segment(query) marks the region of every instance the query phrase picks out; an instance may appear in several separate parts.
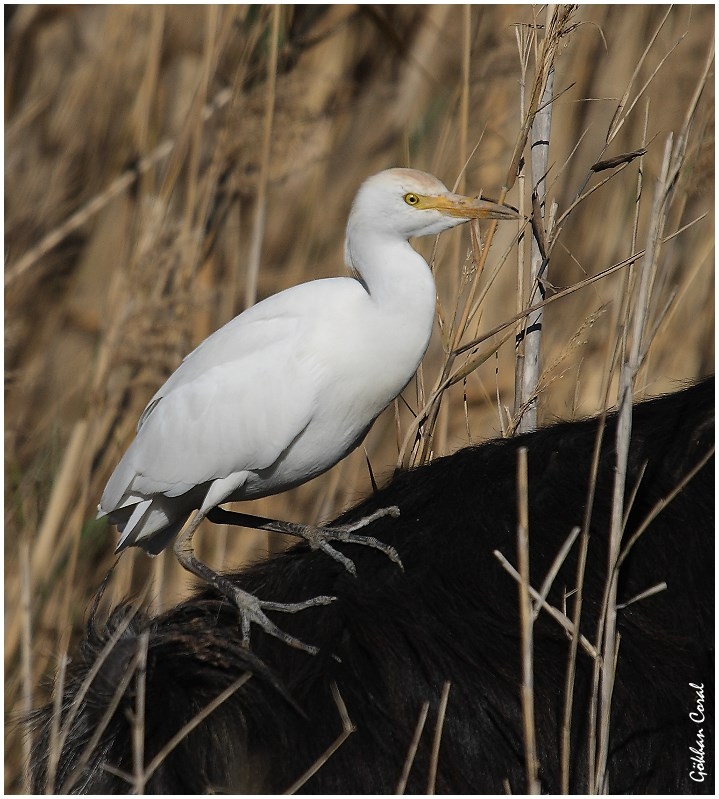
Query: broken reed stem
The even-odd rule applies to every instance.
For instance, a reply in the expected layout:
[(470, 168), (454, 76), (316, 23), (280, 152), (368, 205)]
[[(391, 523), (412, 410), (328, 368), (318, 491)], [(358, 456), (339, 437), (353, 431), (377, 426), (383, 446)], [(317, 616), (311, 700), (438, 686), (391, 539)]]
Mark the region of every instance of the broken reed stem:
[[(574, 635), (575, 628), (571, 620), (562, 611), (542, 600), (539, 592), (530, 585), (529, 590), (530, 596), (537, 602), (541, 604), (541, 608), (544, 610), (564, 628), (570, 636)], [(493, 550), (493, 554), (498, 560), (504, 569), (519, 583), (521, 580), (521, 576), (517, 570), (499, 550)], [(586, 653), (595, 661), (598, 657), (597, 650), (585, 636), (579, 635), (579, 642)]]
[[(167, 742), (163, 748), (153, 759), (142, 773), (141, 778), (143, 782), (147, 782), (171, 751), (195, 728), (216, 709), (226, 701), (243, 685), (252, 677), (251, 673), (245, 672), (242, 676), (221, 692), (215, 699), (210, 702), (191, 719)], [(108, 763), (103, 763), (103, 769), (132, 785), (138, 784), (134, 774), (130, 774)]]
[[(569, 794), (572, 713), (581, 617), (583, 602), (583, 590), (589, 541), (589, 530), (593, 509), (602, 444), (606, 423), (606, 411), (600, 416), (593, 452), (586, 502), (579, 547), (574, 598), (574, 612), (572, 621), (575, 632), (570, 639), (565, 685), (560, 755), (560, 769), (561, 789), (563, 794)], [(590, 724), (590, 736), (595, 728)], [(607, 403), (607, 394), (604, 398), (604, 408)], [(599, 668), (595, 659), (594, 670)], [(589, 753), (593, 750), (593, 746), (588, 746)], [(592, 775), (593, 769), (589, 767), (589, 774)]]
[(527, 452), (526, 447), (520, 447), (517, 452), (517, 512), (518, 516), (517, 533), (517, 553), (519, 572), (519, 601), (522, 677), (521, 693), (527, 794), (540, 794), (540, 788), (537, 777), (538, 769), (534, 709), (533, 658), (533, 626), (534, 618), (530, 590), (529, 544)]
[(333, 682), (331, 687), (333, 698), (339, 713), (342, 724), (342, 730), (336, 739), (305, 773), (294, 782), (283, 794), (288, 795), (296, 793), (329, 759), (339, 748), (344, 742), (356, 729), (350, 718), (345, 704), (339, 692), (337, 684)]
[(618, 610), (624, 609), (630, 605), (667, 590), (668, 586), (666, 582), (663, 581), (639, 593), (622, 603), (617, 605)]
[(588, 551), (589, 536), (587, 531), (583, 530), (581, 535), (578, 554), (577, 571), (577, 583), (574, 596), (574, 613), (572, 621), (575, 632), (570, 638), (564, 696), (560, 750), (560, 769), (561, 791), (564, 795), (569, 794), (571, 744), (571, 729), (572, 715), (580, 624), (583, 596), (582, 592)]
[(646, 248), (637, 282), (628, 352), (621, 366), (616, 441), (616, 461), (607, 573), (607, 583), (604, 604), (605, 619), (603, 634), (603, 666), (600, 679), (599, 732), (598, 751), (596, 763), (595, 788), (609, 791), (607, 768), (612, 695), (614, 686), (617, 643), (617, 581), (623, 529), (624, 496), (632, 423), (632, 405), (634, 384), (642, 359), (642, 340), (648, 317), (653, 271), (656, 263), (667, 205), (668, 193), (667, 178), (670, 172), (673, 136), (669, 133), (665, 147), (664, 156), (654, 195)]
[(427, 795), (435, 795), (437, 773), (438, 769), (439, 753), (444, 722), (451, 684), (449, 681), (445, 681), (439, 703), (431, 754), (428, 779)]
[(535, 310), (545, 307), (556, 301), (572, 294), (610, 275), (623, 268), (632, 264), (644, 255), (643, 250), (618, 263), (598, 273), (554, 294), (504, 321), (487, 332), (458, 347), (454, 352), (455, 356), (474, 348), (502, 331)]
[(422, 705), (413, 736), (408, 749), (407, 754), (401, 775), (395, 791), (395, 795), (403, 795), (405, 791), (408, 779), (416, 754), (429, 711), (429, 702), (425, 700)]
[(179, 730), (150, 762), (144, 772), (144, 781), (149, 780), (156, 770), (173, 749), (216, 709), (225, 702), (243, 685), (253, 676), (250, 672), (246, 672), (220, 693), (215, 699), (210, 702)]
[(566, 559), (580, 532), (580, 528), (576, 525), (569, 533), (553, 562), (543, 582), (539, 592), (540, 600), (534, 604), (533, 615), (533, 621), (537, 619), (541, 609), (541, 605), (545, 602), (555, 578), (559, 570)]
[(618, 561), (617, 568), (620, 567), (637, 541), (646, 531), (651, 523), (684, 488), (696, 475), (712, 457), (715, 452), (715, 446), (712, 446), (689, 472), (677, 484), (668, 495), (660, 499), (653, 507), (642, 522), (635, 531), (623, 548)]

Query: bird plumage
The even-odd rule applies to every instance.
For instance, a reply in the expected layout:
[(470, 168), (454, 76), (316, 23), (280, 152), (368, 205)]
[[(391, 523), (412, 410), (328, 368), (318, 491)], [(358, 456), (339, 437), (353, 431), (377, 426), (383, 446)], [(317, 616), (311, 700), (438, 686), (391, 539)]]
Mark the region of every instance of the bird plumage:
[(415, 170), (393, 169), (365, 180), (354, 201), (347, 225), (345, 256), (347, 267), (357, 276), (321, 279), (295, 286), (265, 299), (227, 323), (192, 351), (149, 402), (138, 423), (137, 435), (107, 483), (99, 507), (99, 516), (108, 515), (122, 531), (117, 550), (138, 544), (154, 555), (170, 542), (194, 510), (204, 514), (224, 501), (258, 498), (286, 490), (325, 472), (358, 445), (378, 414), (402, 391), (417, 369), (431, 336), (435, 305), (435, 285), (428, 265), (406, 240), (410, 237), (435, 233), (464, 222), (473, 216), (503, 217), (503, 207), (451, 194), (438, 179)]

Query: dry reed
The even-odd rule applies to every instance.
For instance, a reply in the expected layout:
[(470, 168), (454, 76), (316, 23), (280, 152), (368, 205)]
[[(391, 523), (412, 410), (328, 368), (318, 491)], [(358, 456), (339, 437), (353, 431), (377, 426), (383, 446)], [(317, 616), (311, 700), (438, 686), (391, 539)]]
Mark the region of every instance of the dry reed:
[[(93, 520), (96, 501), (148, 398), (186, 352), (250, 301), (297, 282), (341, 272), (343, 225), (352, 195), (364, 176), (387, 166), (408, 164), (529, 210), (531, 187), (515, 179), (545, 83), (545, 65), (555, 66), (545, 208), (558, 207), (546, 224), (552, 283), (545, 282), (544, 319), (537, 399), (539, 422), (600, 411), (616, 401), (619, 334), (633, 305), (628, 268), (646, 254), (634, 245), (647, 238), (653, 215), (636, 193), (640, 175), (652, 187), (661, 168), (661, 132), (675, 132), (673, 203), (665, 215), (644, 350), (633, 379), (636, 395), (670, 390), (713, 369), (713, 100), (710, 74), (714, 7), (583, 6), (537, 35), (537, 11), (523, 6), (466, 7), (444, 6), (18, 7), (6, 30), (6, 271), (5, 702), (13, 722), (28, 700), (46, 700), (59, 663), (58, 690), (62, 690), (65, 654), (112, 559), (115, 531)], [(361, 449), (312, 484), (252, 504), (256, 514), (304, 522), (330, 517), (373, 488), (366, 462), (380, 481), (396, 461), (417, 463), (515, 427), (525, 402), (514, 403), (516, 352), (512, 345), (533, 297), (528, 277), (521, 293), (506, 261), (533, 238), (528, 227), (511, 232), (491, 228), (418, 243), (435, 268), (442, 335), (435, 335), (418, 381), (376, 424)], [(111, 578), (106, 603), (146, 589), (158, 609), (185, 596), (191, 584), (170, 556), (154, 562), (135, 552), (124, 555)], [(280, 544), (260, 533), (199, 534), (199, 554), (216, 566), (233, 567)], [(26, 780), (21, 727), (11, 724), (6, 735), (6, 791), (18, 791)], [(550, 610), (569, 632), (574, 650), (597, 651), (578, 628), (582, 576), (572, 610)], [(527, 97), (518, 125), (518, 64), (511, 25), (522, 25)], [(542, 382), (542, 365), (562, 361), (562, 373)], [(529, 586), (536, 607), (547, 611), (541, 592)], [(600, 755), (593, 788), (605, 785)], [(19, 612), (31, 584), (31, 608)], [(570, 763), (566, 734), (562, 769)], [(144, 771), (129, 776), (141, 788)]]

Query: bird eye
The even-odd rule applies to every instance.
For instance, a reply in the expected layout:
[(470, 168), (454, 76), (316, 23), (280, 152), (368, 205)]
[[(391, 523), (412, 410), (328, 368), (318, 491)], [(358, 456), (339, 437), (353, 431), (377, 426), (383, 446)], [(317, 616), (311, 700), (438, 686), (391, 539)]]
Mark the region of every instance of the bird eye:
[(412, 193), (408, 193), (404, 195), (404, 200), (407, 204), (411, 206), (415, 206), (419, 204), (419, 198), (416, 194)]

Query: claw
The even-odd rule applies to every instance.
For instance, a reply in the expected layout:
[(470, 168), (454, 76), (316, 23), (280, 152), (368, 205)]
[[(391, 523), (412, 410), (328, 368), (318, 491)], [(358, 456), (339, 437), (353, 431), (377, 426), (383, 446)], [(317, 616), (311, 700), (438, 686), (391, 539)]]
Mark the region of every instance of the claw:
[(280, 603), (262, 600), (238, 588), (234, 588), (232, 598), (240, 613), (243, 638), (243, 642), (249, 649), (250, 624), (254, 623), (261, 627), (266, 633), (281, 640), (288, 645), (314, 655), (318, 653), (318, 648), (307, 644), (283, 631), (268, 618), (264, 610), (292, 613), (299, 612), (308, 608), (332, 603), (337, 598), (330, 596), (320, 596), (298, 603)]
[[(337, 598), (330, 596), (320, 596), (297, 603), (281, 603), (262, 600), (250, 593), (241, 589), (225, 576), (212, 570), (209, 566), (196, 558), (192, 546), (192, 538), (204, 515), (198, 511), (188, 526), (175, 543), (174, 552), (181, 565), (190, 572), (203, 580), (234, 604), (240, 614), (243, 642), (249, 649), (250, 629), (252, 623), (258, 624), (266, 633), (275, 637), (294, 647), (312, 654), (317, 654), (318, 648), (307, 644), (283, 631), (268, 618), (263, 610), (292, 613), (299, 612), (308, 608), (329, 604)], [(234, 518), (242, 515), (222, 511), (220, 517), (228, 516)]]
[(396, 550), (391, 546), (372, 536), (354, 535), (355, 531), (367, 526), (380, 518), (388, 516), (396, 518), (400, 515), (399, 507), (391, 506), (379, 510), (357, 521), (348, 524), (323, 527), (309, 528), (300, 534), (308, 540), (313, 548), (319, 548), (331, 557), (344, 565), (348, 572), (356, 577), (356, 568), (353, 562), (329, 544), (329, 540), (368, 546), (384, 553), (404, 571), (402, 563)]

